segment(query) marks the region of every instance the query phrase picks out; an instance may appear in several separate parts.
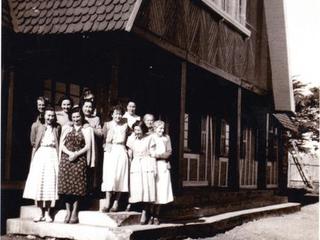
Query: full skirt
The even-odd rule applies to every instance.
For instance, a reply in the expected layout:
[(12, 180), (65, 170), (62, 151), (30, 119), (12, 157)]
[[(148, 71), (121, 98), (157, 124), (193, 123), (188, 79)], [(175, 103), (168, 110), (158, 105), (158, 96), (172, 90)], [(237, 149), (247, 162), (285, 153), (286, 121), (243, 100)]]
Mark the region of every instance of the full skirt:
[(104, 151), (103, 170), (103, 180), (101, 188), (103, 192), (109, 191), (122, 192), (128, 192), (129, 189), (128, 184), (129, 167), (128, 156), (124, 145), (116, 144), (112, 144), (110, 151)]
[(130, 203), (145, 202), (154, 202), (156, 197), (155, 174), (156, 174), (155, 167), (155, 159), (148, 157), (144, 158), (133, 158), (130, 169), (130, 194), (129, 201)]
[(157, 167), (156, 188), (156, 199), (155, 203), (158, 204), (166, 204), (173, 201), (173, 196), (171, 179), (169, 167), (169, 163), (164, 160), (158, 160), (157, 163)]
[(51, 147), (40, 147), (35, 153), (30, 166), (29, 173), (27, 178), (23, 195), (23, 198), (32, 199), (36, 201), (51, 201), (52, 208), (55, 204), (55, 202), (58, 198), (58, 188), (57, 190), (58, 182), (57, 178), (58, 174), (58, 157), (56, 149)]

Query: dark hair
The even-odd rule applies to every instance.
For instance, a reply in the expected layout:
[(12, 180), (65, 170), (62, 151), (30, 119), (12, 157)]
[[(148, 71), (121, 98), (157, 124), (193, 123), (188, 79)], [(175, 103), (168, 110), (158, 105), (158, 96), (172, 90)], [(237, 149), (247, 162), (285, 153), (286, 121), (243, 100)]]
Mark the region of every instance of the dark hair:
[(90, 102), (92, 105), (92, 110), (94, 111), (96, 109), (95, 102), (90, 99), (81, 99), (79, 104), (82, 110), (83, 105), (87, 102)]
[(85, 122), (85, 117), (83, 113), (81, 108), (78, 106), (74, 107), (73, 107), (70, 112), (69, 116), (69, 120), (72, 121), (72, 114), (75, 113), (79, 113), (82, 119), (83, 125)]
[(127, 101), (126, 106), (128, 106), (128, 104), (132, 102), (133, 103), (136, 105), (136, 102), (135, 101), (131, 99), (132, 100)]
[[(36, 101), (40, 101), (44, 102), (45, 107), (49, 105), (50, 104), (49, 99), (43, 96), (39, 96)], [(40, 121), (43, 125), (45, 121), (44, 116), (44, 111), (43, 113), (39, 113), (37, 110), (38, 114), (38, 116), (37, 117), (39, 121)]]
[(117, 111), (121, 112), (122, 116), (124, 114), (124, 110), (122, 106), (123, 105), (117, 104), (119, 105), (116, 105), (112, 107), (110, 112), (110, 116), (113, 116), (111, 115), (115, 112), (113, 111)]
[(57, 119), (54, 107), (50, 105), (49, 105), (45, 107), (44, 111), (43, 120), (43, 124), (45, 121), (44, 116), (47, 110), (48, 111), (53, 111), (54, 113), (54, 120), (52, 125), (55, 125), (53, 126), (57, 125)]
[(43, 101), (45, 103), (46, 107), (50, 102), (48, 98), (43, 96), (39, 96), (37, 99), (37, 101), (40, 100), (38, 101)]
[(53, 108), (51, 105), (49, 105), (45, 107), (44, 112), (49, 111), (54, 111), (55, 112), (54, 106)]
[[(81, 107), (84, 103), (84, 102), (88, 100), (88, 101), (92, 102), (94, 107), (95, 107), (95, 96), (92, 91), (88, 88), (84, 88), (83, 92), (80, 98), (79, 104)], [(91, 94), (93, 97), (94, 98), (88, 98)]]
[(136, 121), (132, 126), (133, 131), (135, 127), (140, 127), (142, 131), (143, 135), (144, 135), (148, 132), (148, 128), (147, 127), (144, 123), (143, 121)]
[(68, 96), (63, 96), (59, 99), (58, 104), (60, 107), (62, 103), (64, 100), (69, 100), (71, 104), (71, 108), (72, 108), (74, 103), (72, 98)]

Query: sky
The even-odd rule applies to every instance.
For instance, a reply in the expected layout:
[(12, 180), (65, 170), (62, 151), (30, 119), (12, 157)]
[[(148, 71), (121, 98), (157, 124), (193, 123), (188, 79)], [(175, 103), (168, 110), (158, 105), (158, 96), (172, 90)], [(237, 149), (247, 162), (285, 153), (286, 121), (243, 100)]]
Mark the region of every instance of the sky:
[(300, 80), (306, 83), (309, 83), (313, 86), (320, 86), (320, 0), (285, 0), (286, 8), (286, 14), (287, 36), (289, 55), (289, 65), (291, 77), (297, 75), (298, 75)]

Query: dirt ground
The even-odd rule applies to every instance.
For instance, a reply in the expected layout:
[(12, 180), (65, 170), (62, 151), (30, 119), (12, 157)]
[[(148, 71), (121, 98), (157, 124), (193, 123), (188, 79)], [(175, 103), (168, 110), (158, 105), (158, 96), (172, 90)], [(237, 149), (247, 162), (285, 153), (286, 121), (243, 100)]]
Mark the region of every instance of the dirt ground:
[(319, 236), (319, 203), (312, 204), (302, 207), (300, 212), (295, 213), (286, 215), (271, 217), (264, 218), (246, 223), (222, 234), (219, 234), (214, 237), (202, 239), (203, 240), (316, 240), (320, 239)]
[[(315, 203), (313, 204), (302, 207), (300, 212), (279, 216), (265, 218), (249, 222), (235, 228), (222, 234), (219, 234), (213, 237), (200, 239), (197, 240), (319, 240), (319, 203)], [(31, 239), (36, 240), (43, 240), (40, 238), (28, 238), (24, 236), (1, 236), (1, 240), (27, 240)], [(189, 238), (188, 240), (193, 240)]]

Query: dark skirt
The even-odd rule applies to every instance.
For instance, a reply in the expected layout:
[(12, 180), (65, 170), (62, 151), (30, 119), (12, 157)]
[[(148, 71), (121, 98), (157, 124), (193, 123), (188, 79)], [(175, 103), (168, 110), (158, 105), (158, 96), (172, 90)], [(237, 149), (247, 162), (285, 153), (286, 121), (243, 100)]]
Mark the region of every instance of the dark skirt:
[[(62, 152), (60, 161), (59, 165), (58, 182), (58, 193), (60, 194), (67, 195), (84, 196), (87, 194), (88, 176), (87, 178), (88, 173), (86, 156), (86, 153), (82, 155), (75, 160), (71, 162), (68, 158), (69, 157), (66, 153)], [(81, 149), (85, 146), (85, 142), (84, 137), (81, 131), (81, 128), (78, 132), (74, 129), (69, 133), (68, 133), (65, 139), (64, 144), (67, 149), (73, 152)]]

